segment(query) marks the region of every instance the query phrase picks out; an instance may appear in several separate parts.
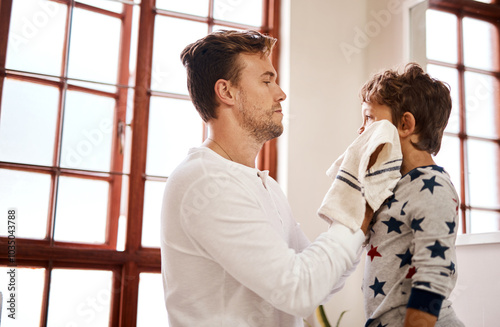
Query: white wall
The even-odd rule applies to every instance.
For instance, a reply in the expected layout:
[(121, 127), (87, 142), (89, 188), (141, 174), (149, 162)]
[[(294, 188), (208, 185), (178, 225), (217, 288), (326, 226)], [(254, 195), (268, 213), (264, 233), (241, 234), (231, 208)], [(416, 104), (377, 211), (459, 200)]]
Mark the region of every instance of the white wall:
[(458, 264), (457, 269), (458, 278), (456, 287), (450, 297), (453, 302), (454, 309), (467, 327), (481, 327), (498, 326), (500, 317), (499, 307), (500, 303), (500, 265), (498, 261), (500, 257), (500, 243), (494, 244), (472, 245), (461, 245), (457, 246), (457, 260)]
[[(364, 0), (352, 1), (330, 0), (282, 0), (283, 5), (282, 28), (282, 62), (280, 67), (281, 83), (289, 98), (284, 102), (285, 114), (285, 132), (279, 142), (279, 181), (287, 194), (295, 216), (308, 236), (312, 240), (327, 228), (326, 223), (319, 219), (316, 212), (331, 182), (324, 173), (331, 164), (357, 136), (356, 132), (361, 122), (358, 91), (371, 74), (385, 68), (391, 68), (405, 63), (405, 32), (403, 7), (414, 0)], [(492, 309), (492, 305), (498, 306), (500, 287), (499, 283), (500, 261), (493, 259), (498, 257), (500, 246), (475, 245), (471, 247), (463, 246), (458, 248), (459, 282), (455, 293), (457, 314), (471, 327), (493, 326), (500, 318), (500, 311)], [(330, 322), (334, 324), (342, 311), (347, 310), (340, 326), (363, 326), (365, 322), (362, 294), (360, 290), (364, 266), (363, 261), (347, 282), (346, 287), (325, 306)], [(469, 296), (476, 300), (474, 313), (466, 313)], [(483, 273), (483, 263), (487, 261), (492, 273)], [(489, 286), (495, 284), (494, 292)]]
[[(354, 55), (348, 63), (339, 46), (342, 42), (352, 42), (355, 27), (364, 24), (366, 8), (365, 1), (315, 0), (289, 0), (283, 2), (285, 11), (289, 11), (289, 16), (283, 18), (284, 28), (281, 42), (286, 51), (282, 51), (283, 62), (280, 67), (281, 83), (289, 97), (283, 105), (289, 110), (285, 114), (286, 123), (285, 127), (286, 133), (280, 138), (279, 149), (280, 176), (278, 176), (280, 184), (284, 185), (296, 219), (310, 239), (314, 239), (317, 235), (326, 230), (327, 224), (318, 217), (316, 212), (332, 181), (324, 174), (333, 162), (357, 136), (357, 130), (361, 123), (360, 106), (358, 98), (358, 91), (365, 79), (365, 61), (363, 55)], [(347, 283), (353, 283), (352, 290), (346, 288), (326, 305), (327, 313), (331, 321), (336, 320), (342, 310), (350, 310), (345, 316), (343, 326), (361, 326), (365, 323), (360, 285), (360, 281), (362, 270), (360, 266), (357, 271), (358, 275)], [(285, 31), (287, 22), (290, 24), (288, 34)]]

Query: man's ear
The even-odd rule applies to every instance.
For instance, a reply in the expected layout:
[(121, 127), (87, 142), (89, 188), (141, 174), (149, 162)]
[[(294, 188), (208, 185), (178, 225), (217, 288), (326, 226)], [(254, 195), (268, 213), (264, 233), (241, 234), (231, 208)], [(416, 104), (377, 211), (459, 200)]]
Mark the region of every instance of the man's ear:
[(231, 86), (232, 84), (228, 81), (223, 79), (219, 79), (215, 84), (214, 89), (215, 89), (215, 93), (218, 100), (219, 101), (227, 105), (234, 105), (235, 101), (232, 87)]
[(410, 136), (414, 133), (415, 129), (415, 126), (416, 122), (414, 117), (412, 113), (408, 112), (405, 112), (401, 118), (398, 130), (400, 137), (406, 137)]

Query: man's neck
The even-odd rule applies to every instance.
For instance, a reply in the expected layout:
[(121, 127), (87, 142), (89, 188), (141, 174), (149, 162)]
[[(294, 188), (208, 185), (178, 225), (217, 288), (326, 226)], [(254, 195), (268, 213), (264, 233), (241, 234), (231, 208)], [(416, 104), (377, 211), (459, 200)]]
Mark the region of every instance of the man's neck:
[(249, 135), (237, 127), (230, 129), (231, 125), (222, 127), (222, 124), (213, 123), (209, 123), (209, 136), (202, 145), (209, 148), (223, 157), (234, 162), (236, 162), (255, 169), (255, 164), (257, 156), (263, 145), (257, 142)]

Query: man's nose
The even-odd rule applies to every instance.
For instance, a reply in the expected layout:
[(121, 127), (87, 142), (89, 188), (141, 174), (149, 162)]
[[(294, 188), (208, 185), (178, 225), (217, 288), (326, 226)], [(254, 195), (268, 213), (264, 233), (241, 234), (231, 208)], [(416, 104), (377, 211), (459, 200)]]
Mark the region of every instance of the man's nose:
[(276, 101), (280, 102), (284, 101), (287, 97), (286, 93), (282, 90), (280, 86), (278, 86), (278, 100)]

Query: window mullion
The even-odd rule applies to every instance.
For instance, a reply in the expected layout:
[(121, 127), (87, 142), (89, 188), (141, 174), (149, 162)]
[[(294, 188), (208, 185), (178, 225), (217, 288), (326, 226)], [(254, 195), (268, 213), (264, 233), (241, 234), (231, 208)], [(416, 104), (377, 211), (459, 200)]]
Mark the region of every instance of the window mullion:
[(144, 197), (147, 143), (148, 132), (149, 106), (151, 79), (152, 59), (155, 15), (153, 11), (155, 0), (144, 0), (141, 4), (141, 10), (140, 15), (138, 48), (134, 102), (133, 119), (132, 127), (133, 131), (132, 136), (130, 188), (134, 192), (129, 192), (129, 202), (127, 228), (126, 251), (130, 253), (134, 253), (141, 247), (142, 220)]
[[(0, 3), (0, 68), (4, 71), (5, 69), (7, 50), (8, 37), (9, 33), (10, 21), (12, 9), (12, 0), (2, 0)], [(2, 102), (3, 86), (5, 75), (3, 72), (0, 75), (0, 105)], [(0, 114), (1, 112), (1, 106), (0, 108)]]
[[(118, 95), (113, 125), (113, 129), (111, 157), (111, 172), (122, 172), (123, 168), (124, 152), (124, 144), (122, 141), (125, 131), (126, 112), (128, 97), (128, 88), (122, 87), (118, 87), (117, 91)], [(123, 176), (120, 174), (112, 175), (112, 180), (110, 184), (110, 189), (108, 207), (108, 218), (106, 230), (106, 242), (111, 248), (116, 249), (117, 244), (118, 224), (120, 213), (120, 208)], [(129, 5), (124, 5), (121, 34), (120, 55), (118, 77), (118, 85), (127, 85), (129, 78), (129, 66), (131, 42), (132, 26), (133, 6)]]
[(47, 326), (48, 318), (48, 314), (49, 300), (50, 290), (51, 276), (53, 265), (51, 260), (49, 260), (48, 264), (45, 271), (44, 286), (42, 301), (42, 305), (40, 321), (40, 326), (42, 327)]
[[(64, 110), (67, 87), (67, 81), (66, 79), (67, 75), (69, 51), (69, 43), (71, 31), (72, 12), (73, 12), (71, 5), (67, 5), (67, 10), (63, 51), (61, 63), (61, 83), (59, 87), (60, 92), (59, 97), (58, 110), (54, 146), (53, 167), (60, 167), (60, 158), (62, 147), (62, 135), (64, 115)], [(59, 182), (59, 170), (57, 168), (52, 174), (50, 191), (48, 219), (47, 224), (47, 236), (51, 245), (54, 245), (54, 233), (58, 186)]]
[(466, 114), (465, 81), (464, 51), (463, 46), (464, 42), (463, 37), (463, 14), (461, 13), (457, 15), (457, 47), (458, 71), (459, 103), (459, 131), (460, 153), (460, 177), (461, 181), (460, 196), (462, 200), (461, 207), (460, 209), (462, 214), (462, 233), (467, 233), (468, 229), (468, 215), (467, 208), (470, 204), (469, 197), (469, 188), (468, 175), (467, 154), (466, 141), (467, 137), (466, 130)]
[(139, 272), (136, 262), (130, 261), (124, 265), (121, 278), (120, 317), (119, 327), (136, 327), (139, 286)]
[[(128, 213), (125, 250), (128, 256), (133, 257), (141, 247), (141, 242), (143, 215), (147, 147), (150, 95), (152, 64), (155, 17), (154, 9), (156, 0), (142, 0), (140, 12), (137, 53), (136, 75), (133, 114), (130, 177), (128, 197)], [(120, 310), (120, 327), (135, 327), (137, 318), (139, 274), (136, 262), (130, 261), (123, 267)]]

